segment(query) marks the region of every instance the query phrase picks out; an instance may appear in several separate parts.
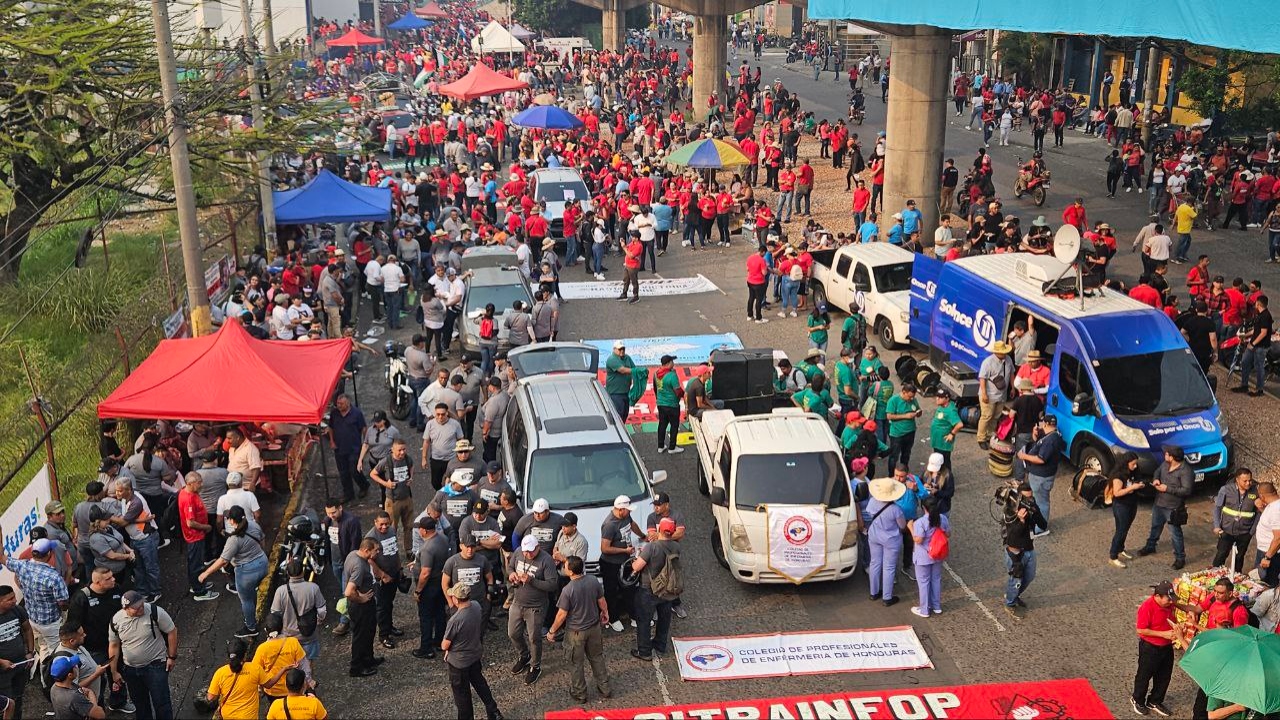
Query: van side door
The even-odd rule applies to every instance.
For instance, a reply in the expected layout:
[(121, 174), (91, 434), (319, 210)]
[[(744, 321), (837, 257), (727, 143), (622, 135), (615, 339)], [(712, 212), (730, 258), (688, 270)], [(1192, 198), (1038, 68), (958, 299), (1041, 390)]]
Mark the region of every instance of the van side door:
[[(1046, 400), (1046, 412), (1053, 414), (1058, 420), (1058, 426), (1069, 449), (1073, 446), (1078, 433), (1084, 432), (1088, 436), (1106, 437), (1104, 433), (1099, 433), (1099, 423), (1105, 422), (1097, 415), (1097, 391), (1082, 353), (1071, 333), (1064, 331), (1059, 337), (1052, 363), (1052, 371), (1049, 390)], [(1076, 399), (1084, 397), (1093, 398), (1091, 406), (1076, 408)]]

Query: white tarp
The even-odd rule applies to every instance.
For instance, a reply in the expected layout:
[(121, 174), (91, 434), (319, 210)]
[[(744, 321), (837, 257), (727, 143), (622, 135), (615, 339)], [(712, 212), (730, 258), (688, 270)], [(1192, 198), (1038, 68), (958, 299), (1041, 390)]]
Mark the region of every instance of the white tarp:
[(805, 505), (766, 505), (768, 548), (768, 567), (794, 583), (799, 584), (825, 567), (827, 560), (826, 510), (823, 506)]
[[(695, 277), (659, 279), (640, 279), (640, 294), (641, 298), (660, 296), (684, 295), (718, 291), (720, 289), (711, 281), (700, 274)], [(622, 280), (612, 281), (562, 282), (560, 286), (561, 293), (566, 300), (595, 299), (615, 299), (621, 294), (623, 285)]]
[(523, 53), (526, 49), (524, 43), (512, 36), (509, 31), (496, 21), (492, 21), (483, 28), (478, 36), (471, 39), (471, 47), (474, 52), (481, 53)]
[[(3, 530), (4, 554), (10, 557), (15, 557), (30, 543), (30, 533), (33, 528), (45, 522), (44, 507), (52, 499), (47, 466), (42, 465), (39, 471), (27, 481), (26, 485), (0, 516), (0, 526)], [(9, 585), (17, 590), (17, 581), (8, 569), (0, 568), (0, 585)]]
[(912, 626), (869, 629), (820, 631), (720, 637), (678, 638), (673, 640), (682, 680), (691, 681), (741, 679), (795, 675), (902, 670), (933, 667)]

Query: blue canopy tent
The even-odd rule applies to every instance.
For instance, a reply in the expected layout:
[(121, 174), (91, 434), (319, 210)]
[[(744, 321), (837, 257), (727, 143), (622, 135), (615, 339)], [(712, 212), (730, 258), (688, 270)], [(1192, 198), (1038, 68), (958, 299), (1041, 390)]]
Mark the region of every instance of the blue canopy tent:
[(569, 130), (581, 127), (585, 124), (570, 112), (554, 105), (534, 105), (519, 113), (512, 120), (513, 124), (521, 127), (557, 130)]
[(403, 17), (388, 25), (388, 28), (394, 30), (408, 31), (426, 28), (434, 25), (433, 22), (422, 18), (412, 13), (408, 13)]
[(1070, 33), (1124, 37), (1157, 37), (1191, 42), (1215, 47), (1280, 54), (1280, 37), (1274, 22), (1240, 22), (1244, 18), (1274, 18), (1276, 7), (1274, 0), (1243, 0), (1227, 3), (1205, 3), (1192, 0), (1171, 0), (1154, 13), (1150, 3), (1140, 0), (1087, 0), (1073, 3), (1028, 3), (1017, 0), (964, 0), (942, 3), (931, 0), (901, 0), (890, 3), (868, 3), (851, 0), (808, 0), (808, 18), (819, 20), (843, 20), (911, 25), (922, 23), (937, 27), (958, 29), (989, 28), (1042, 33)]
[(276, 221), (278, 225), (322, 223), (376, 222), (388, 220), (391, 212), (392, 196), (390, 189), (361, 186), (343, 180), (328, 170), (321, 170), (317, 177), (300, 188), (273, 192)]

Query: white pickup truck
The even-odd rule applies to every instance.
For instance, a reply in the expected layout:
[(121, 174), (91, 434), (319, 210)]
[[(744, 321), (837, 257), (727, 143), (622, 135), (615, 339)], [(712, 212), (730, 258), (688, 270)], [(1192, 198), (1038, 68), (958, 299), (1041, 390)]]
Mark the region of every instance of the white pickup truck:
[[(791, 583), (839, 580), (851, 576), (856, 568), (858, 534), (848, 478), (842, 462), (840, 448), (825, 419), (797, 408), (779, 408), (768, 414), (737, 416), (730, 410), (706, 410), (700, 418), (689, 417), (699, 456), (699, 491), (710, 498), (715, 524), (711, 540), (715, 557), (738, 581), (756, 584)], [(805, 547), (803, 541), (811, 537), (815, 547)], [(816, 520), (822, 523), (819, 537)]]
[(907, 341), (909, 324), (909, 295), (914, 253), (889, 243), (849, 244), (833, 250), (812, 251), (814, 259), (810, 287), (815, 303), (826, 303), (828, 308), (848, 312), (855, 307), (861, 308), (868, 325), (868, 335), (874, 334), (884, 350)]

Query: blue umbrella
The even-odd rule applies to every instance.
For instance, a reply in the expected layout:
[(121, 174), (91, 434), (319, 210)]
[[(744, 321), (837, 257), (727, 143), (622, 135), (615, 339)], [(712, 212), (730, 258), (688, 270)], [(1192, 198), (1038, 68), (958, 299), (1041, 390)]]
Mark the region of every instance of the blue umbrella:
[(568, 130), (581, 127), (585, 124), (575, 116), (562, 108), (552, 105), (535, 105), (517, 114), (513, 119), (514, 124), (522, 127), (558, 130)]
[(403, 17), (396, 21), (388, 25), (388, 29), (399, 30), (413, 30), (431, 27), (434, 23), (428, 20), (423, 19), (412, 13), (408, 13)]

